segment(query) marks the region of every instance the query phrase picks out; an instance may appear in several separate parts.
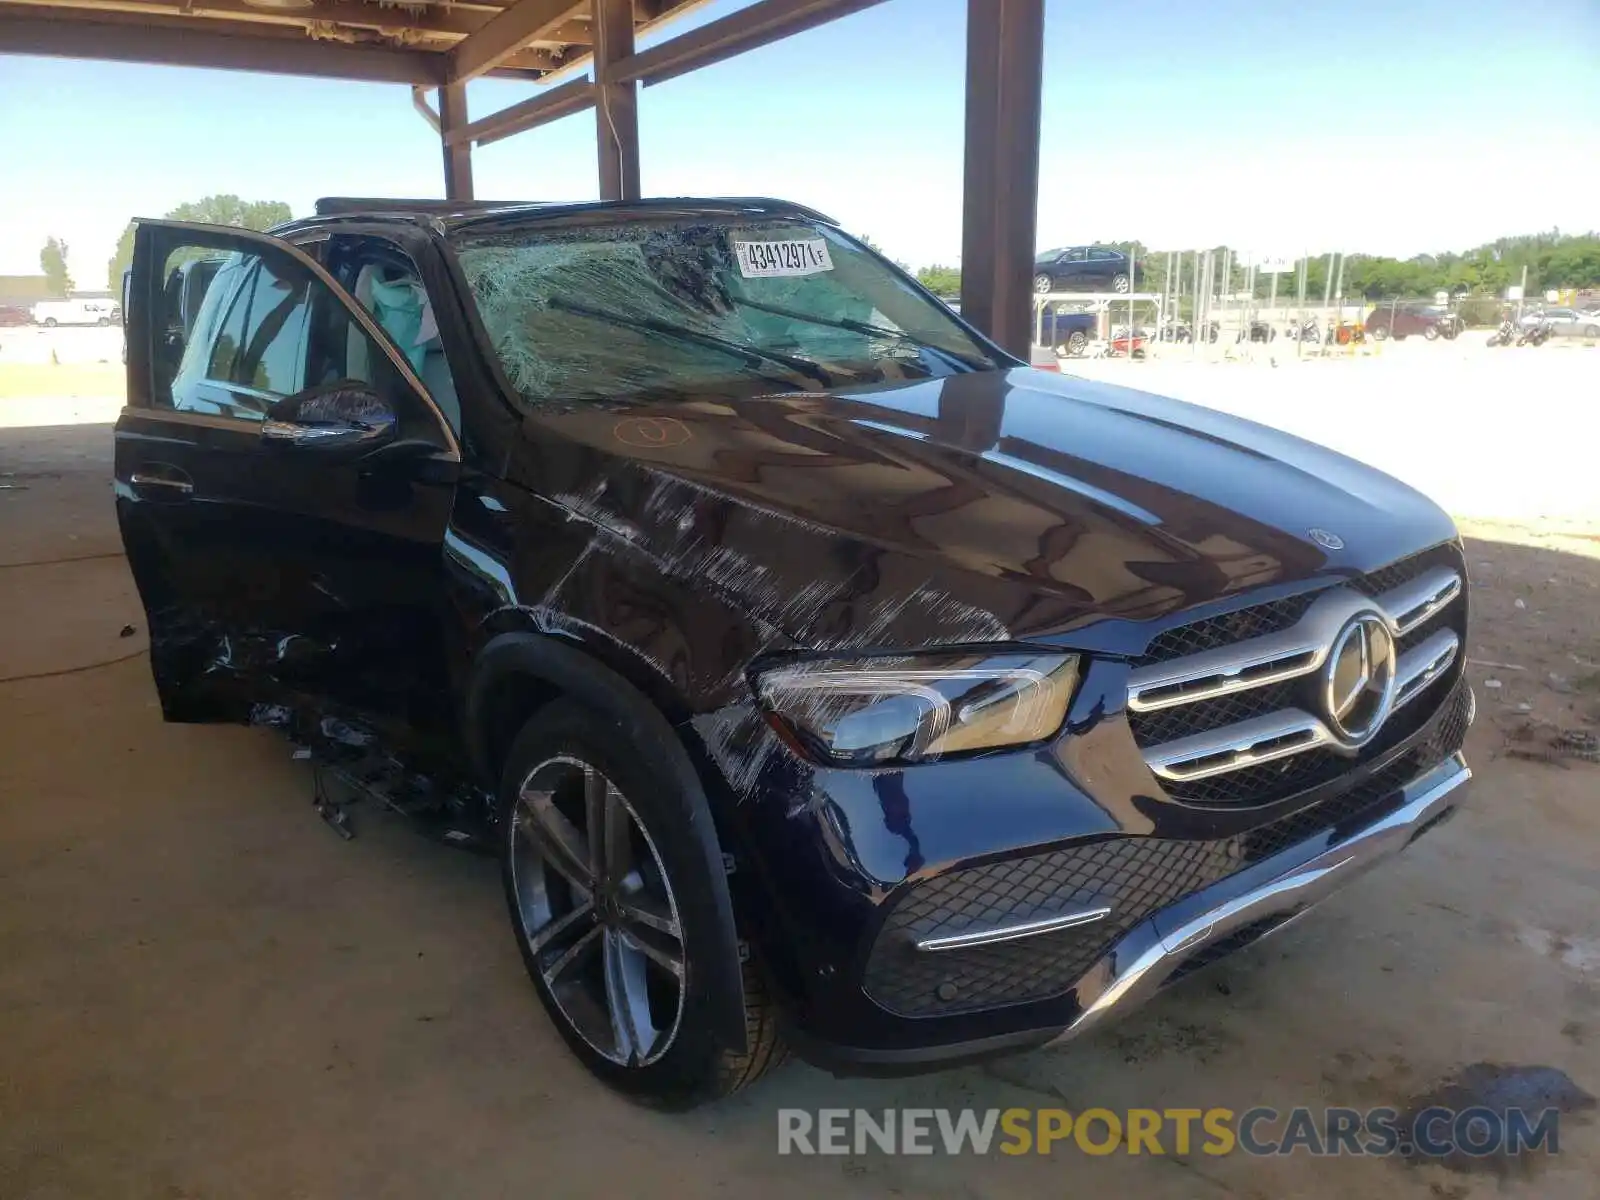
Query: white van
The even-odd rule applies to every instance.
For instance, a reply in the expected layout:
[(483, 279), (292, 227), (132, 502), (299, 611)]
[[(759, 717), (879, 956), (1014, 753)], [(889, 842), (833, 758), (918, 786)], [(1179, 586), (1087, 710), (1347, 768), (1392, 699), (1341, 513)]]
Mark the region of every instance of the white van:
[(68, 299), (37, 302), (33, 307), (32, 312), (35, 323), (47, 327), (62, 325), (96, 325), (107, 326), (113, 324), (116, 316), (116, 303), (109, 299)]

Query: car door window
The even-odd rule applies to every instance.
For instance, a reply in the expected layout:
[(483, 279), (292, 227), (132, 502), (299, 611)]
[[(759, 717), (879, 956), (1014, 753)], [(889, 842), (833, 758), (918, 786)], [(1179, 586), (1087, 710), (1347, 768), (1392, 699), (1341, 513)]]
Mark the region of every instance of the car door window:
[(1074, 248), (1066, 251), (1062, 256), (1062, 261), (1067, 262), (1082, 262), (1087, 260), (1087, 251), (1083, 248)]
[(161, 298), (168, 311), (161, 313), (155, 325), (183, 344), (169, 385), (163, 386), (158, 374), (151, 401), (158, 407), (252, 421), (264, 421), (275, 403), (307, 388), (346, 379), (366, 383), (386, 391), (398, 386), (398, 377), (385, 353), (326, 285), (294, 261), (234, 252), (215, 269), (188, 334), (180, 307), (185, 287), (173, 285), (176, 276), (195, 274), (192, 261), (180, 250), (172, 255)]
[(1114, 251), (1096, 248), (1090, 251), (1089, 257), (1093, 260), (1102, 262), (1113, 261), (1121, 256)]

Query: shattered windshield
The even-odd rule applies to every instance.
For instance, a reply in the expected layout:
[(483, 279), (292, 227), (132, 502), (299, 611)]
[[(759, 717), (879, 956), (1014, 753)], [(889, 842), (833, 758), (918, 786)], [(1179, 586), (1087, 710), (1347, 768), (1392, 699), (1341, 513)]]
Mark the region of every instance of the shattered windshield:
[(927, 299), (876, 256), (858, 247), (827, 225), (792, 219), (718, 219), (698, 217), (565, 226), (534, 224), (511, 230), (461, 231), (454, 244), (478, 312), (507, 378), (523, 400), (534, 406), (574, 401), (807, 391), (865, 383), (936, 377), (997, 366), (989, 352), (956, 323), (943, 306)]

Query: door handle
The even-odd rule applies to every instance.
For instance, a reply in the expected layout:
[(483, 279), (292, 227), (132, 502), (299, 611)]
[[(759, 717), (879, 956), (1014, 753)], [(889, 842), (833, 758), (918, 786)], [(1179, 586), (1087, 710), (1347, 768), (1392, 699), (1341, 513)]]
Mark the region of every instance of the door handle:
[(186, 499), (194, 492), (194, 486), (191, 480), (180, 472), (173, 471), (167, 474), (156, 474), (135, 472), (131, 475), (130, 483), (135, 492), (154, 492), (170, 499)]

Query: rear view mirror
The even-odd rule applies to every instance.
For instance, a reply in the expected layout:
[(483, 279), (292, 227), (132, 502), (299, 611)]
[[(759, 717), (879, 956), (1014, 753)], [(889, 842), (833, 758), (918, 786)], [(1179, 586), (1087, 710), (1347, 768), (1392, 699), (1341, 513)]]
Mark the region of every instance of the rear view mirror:
[(261, 437), (266, 443), (299, 449), (342, 453), (375, 449), (393, 440), (398, 428), (397, 414), (388, 401), (364, 383), (344, 379), (334, 384), (299, 393), (280, 401), (272, 407), (262, 427)]

